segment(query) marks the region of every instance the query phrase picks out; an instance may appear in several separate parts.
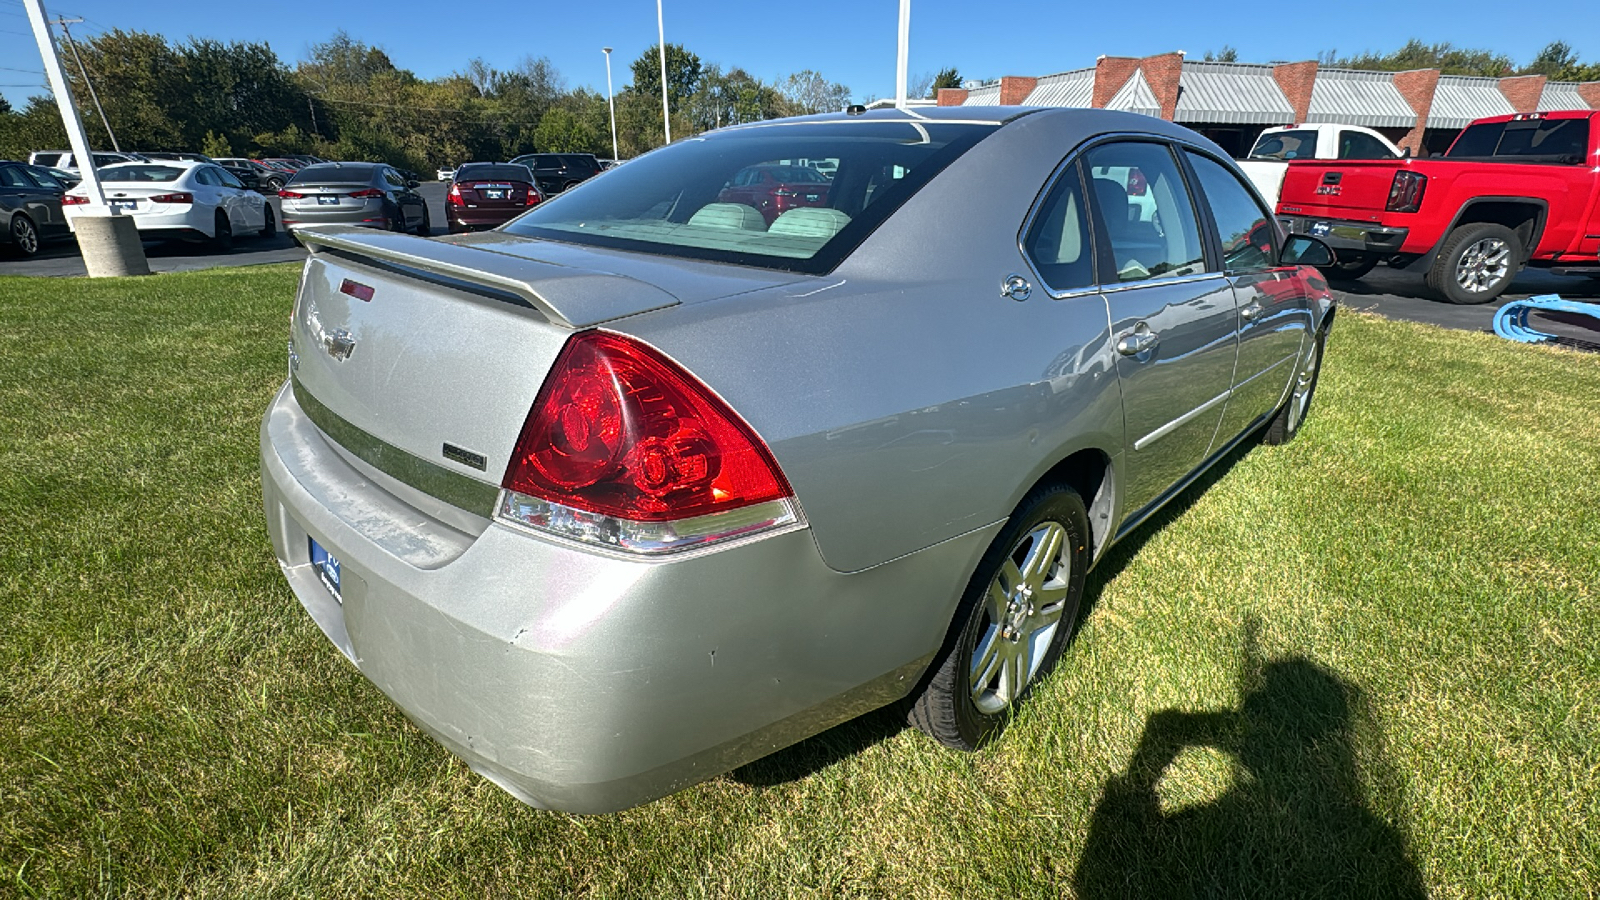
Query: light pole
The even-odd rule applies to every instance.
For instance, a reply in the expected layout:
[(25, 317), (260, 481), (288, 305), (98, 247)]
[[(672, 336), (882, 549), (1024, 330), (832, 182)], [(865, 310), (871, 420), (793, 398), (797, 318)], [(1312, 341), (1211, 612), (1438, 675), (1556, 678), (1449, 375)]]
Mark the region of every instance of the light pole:
[(613, 48), (604, 46), (603, 51), (606, 59), (607, 83), (608, 89), (607, 93), (610, 112), (610, 120), (613, 149), (613, 159), (620, 161), (617, 136), (613, 90), (612, 86), (611, 55)]
[(664, 35), (664, 22), (662, 14), (662, 0), (657, 0), (658, 14), (658, 31), (660, 51), (660, 63), (664, 125), (664, 132), (666, 143), (670, 145), (670, 114), (668, 106), (667, 75)]
[(69, 25), (84, 22), (82, 18), (69, 19), (62, 17), (57, 17), (55, 21), (62, 29), (81, 74), (84, 79), (87, 89), (111, 141), (114, 150), (120, 153), (120, 148), (89, 76), (70, 33)]
[(910, 15), (910, 0), (900, 0), (898, 42), (896, 107), (902, 109), (907, 106), (907, 78), (909, 47)]

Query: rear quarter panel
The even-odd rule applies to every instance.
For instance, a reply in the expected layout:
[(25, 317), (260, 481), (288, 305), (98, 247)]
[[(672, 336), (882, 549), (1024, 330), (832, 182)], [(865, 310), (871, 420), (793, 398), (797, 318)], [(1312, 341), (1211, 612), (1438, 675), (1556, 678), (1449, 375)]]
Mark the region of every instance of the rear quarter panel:
[(1002, 297), (1001, 282), (1014, 272), (1034, 280), (1017, 244), (1020, 226), (1049, 175), (1083, 135), (1044, 118), (1028, 117), (990, 136), (925, 187), (832, 274), (750, 294), (650, 313), (618, 324), (668, 352), (720, 393), (767, 441), (792, 484), (825, 560), (836, 571), (859, 571), (1001, 520), (1052, 465), (1076, 450), (1097, 447), (1115, 460), (1123, 439), (1120, 387), (1116, 381), (1106, 305), (1098, 293), (1053, 300), (1040, 285), (1024, 303)]

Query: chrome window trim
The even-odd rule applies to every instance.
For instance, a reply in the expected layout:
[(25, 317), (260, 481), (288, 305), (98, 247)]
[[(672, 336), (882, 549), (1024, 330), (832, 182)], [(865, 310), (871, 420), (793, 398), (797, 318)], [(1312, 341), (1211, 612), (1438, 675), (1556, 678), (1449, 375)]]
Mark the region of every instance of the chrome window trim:
[(1152, 286), (1171, 285), (1212, 280), (1228, 280), (1223, 272), (1209, 271), (1200, 274), (1163, 276), (1135, 281), (1118, 283), (1113, 285), (1102, 285), (1099, 289), (1101, 293), (1115, 293)]
[(1230, 388), (1217, 396), (1140, 438), (1134, 444), (1134, 450), (1139, 451), (1156, 442), (1178, 428), (1230, 398), (1234, 390)]

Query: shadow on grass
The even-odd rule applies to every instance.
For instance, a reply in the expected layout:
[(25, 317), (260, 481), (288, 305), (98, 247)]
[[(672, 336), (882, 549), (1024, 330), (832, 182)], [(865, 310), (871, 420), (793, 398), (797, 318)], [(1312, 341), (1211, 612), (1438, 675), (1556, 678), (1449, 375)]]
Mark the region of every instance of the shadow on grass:
[[(1297, 657), (1263, 663), (1255, 649), (1256, 623), (1247, 620), (1239, 708), (1194, 713), (1173, 709), (1152, 713), (1126, 771), (1108, 781), (1097, 804), (1074, 882), (1080, 898), (1289, 897), (1426, 897), (1421, 875), (1411, 858), (1399, 808), (1402, 791), (1396, 775), (1384, 762), (1378, 729), (1359, 689), (1317, 663)], [(1160, 787), (1185, 750), (1210, 748), (1232, 759), (1231, 785), (1213, 800), (1164, 810)], [(1370, 808), (1373, 804), (1389, 807), (1387, 816)]]
[[(903, 700), (851, 720), (737, 769), (725, 776), (740, 783), (760, 787), (773, 786), (801, 779), (858, 754), (906, 729), (908, 701)], [(1258, 439), (1250, 438), (1221, 458), (1199, 478), (1106, 553), (1086, 580), (1084, 595), (1068, 646), (1091, 611), (1105, 584), (1125, 568), (1150, 538), (1186, 512), (1209, 487), (1226, 475), (1239, 460), (1258, 444)]]

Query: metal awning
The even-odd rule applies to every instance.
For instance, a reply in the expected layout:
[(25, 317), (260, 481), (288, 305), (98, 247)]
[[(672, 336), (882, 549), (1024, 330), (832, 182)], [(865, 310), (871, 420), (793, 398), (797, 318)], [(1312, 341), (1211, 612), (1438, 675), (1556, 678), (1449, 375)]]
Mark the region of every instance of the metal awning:
[(997, 82), (993, 84), (970, 89), (966, 98), (961, 105), (986, 106), (998, 105), (1000, 101), (1000, 84)]
[(1393, 73), (1385, 72), (1333, 69), (1322, 69), (1317, 72), (1308, 109), (1307, 122), (1355, 125), (1374, 128), (1408, 128), (1416, 126), (1417, 114), (1394, 84)]
[(1176, 106), (1175, 121), (1182, 123), (1253, 124), (1289, 124), (1295, 120), (1294, 109), (1272, 75), (1274, 66), (1268, 65), (1185, 61), (1180, 76), (1180, 90)]
[(1491, 116), (1510, 114), (1517, 112), (1499, 88), (1500, 80), (1492, 77), (1440, 76), (1434, 96), (1432, 108), (1427, 121), (1427, 128), (1464, 128), (1474, 120)]
[(1156, 117), (1160, 117), (1161, 111), (1160, 106), (1141, 70), (1136, 70), (1123, 87), (1119, 89), (1106, 106), (1106, 109), (1133, 112)]
[(1095, 76), (1095, 68), (1087, 68), (1042, 77), (1038, 79), (1035, 87), (1024, 101), (1024, 105), (1084, 108), (1091, 107)]
[(1547, 82), (1536, 109), (1540, 112), (1571, 110), (1590, 110), (1591, 108), (1578, 92), (1578, 83), (1568, 82)]

